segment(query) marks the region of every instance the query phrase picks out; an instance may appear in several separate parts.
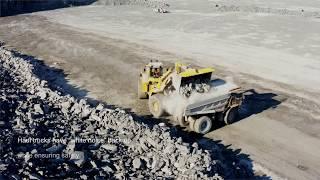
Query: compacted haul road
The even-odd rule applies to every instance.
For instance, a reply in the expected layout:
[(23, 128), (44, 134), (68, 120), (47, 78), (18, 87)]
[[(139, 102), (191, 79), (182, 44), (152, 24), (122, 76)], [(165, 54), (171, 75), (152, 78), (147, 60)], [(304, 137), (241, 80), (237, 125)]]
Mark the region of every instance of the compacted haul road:
[[(69, 93), (79, 97), (87, 97), (125, 108), (140, 115), (148, 115), (147, 102), (136, 98), (136, 85), (140, 69), (151, 58), (170, 63), (183, 58), (185, 62), (205, 66), (213, 66), (216, 70), (216, 75), (232, 80), (248, 90), (240, 119), (237, 123), (218, 128), (204, 137), (220, 140), (226, 145), (231, 144), (233, 149), (238, 149), (250, 155), (256, 170), (260, 170), (274, 177), (282, 177), (292, 179), (315, 179), (320, 176), (320, 157), (319, 153), (320, 145), (320, 78), (320, 36), (317, 31), (320, 27), (319, 18), (292, 13), (285, 15), (276, 11), (278, 4), (270, 2), (271, 11), (259, 13), (243, 7), (250, 7), (251, 4), (239, 5), (240, 11), (235, 11), (226, 4), (223, 9), (214, 9), (212, 2), (200, 1), (196, 4), (179, 1), (171, 5), (171, 12), (167, 14), (158, 14), (148, 8), (139, 6), (90, 6), (46, 11), (25, 15), (0, 18), (0, 38), (6, 45), (43, 60), (47, 64), (63, 70), (65, 77), (57, 77), (53, 81)], [(296, 12), (300, 4), (290, 3), (291, 12)]]

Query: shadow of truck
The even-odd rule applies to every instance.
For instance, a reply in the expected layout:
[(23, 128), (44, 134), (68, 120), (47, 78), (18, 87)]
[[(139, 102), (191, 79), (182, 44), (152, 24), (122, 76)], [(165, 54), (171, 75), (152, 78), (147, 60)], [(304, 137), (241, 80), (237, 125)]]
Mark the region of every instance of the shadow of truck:
[[(252, 115), (261, 113), (262, 112), (271, 108), (276, 108), (279, 104), (283, 103), (280, 101), (275, 99), (278, 95), (274, 93), (259, 93), (255, 91), (257, 90), (251, 89), (244, 91), (244, 100), (239, 110), (239, 114), (237, 118), (234, 123), (244, 120)], [(216, 130), (225, 126), (226, 124), (222, 121), (215, 121), (217, 122), (213, 124), (212, 131)]]
[(259, 93), (254, 90), (255, 89), (249, 89), (251, 90), (246, 90), (244, 93), (245, 98), (243, 103), (240, 109), (240, 113), (239, 120), (245, 119), (246, 118), (254, 114), (257, 114), (262, 112), (266, 110), (272, 108), (276, 108), (280, 103), (281, 105), (281, 101), (275, 99), (276, 95), (277, 97), (278, 95), (274, 93)]

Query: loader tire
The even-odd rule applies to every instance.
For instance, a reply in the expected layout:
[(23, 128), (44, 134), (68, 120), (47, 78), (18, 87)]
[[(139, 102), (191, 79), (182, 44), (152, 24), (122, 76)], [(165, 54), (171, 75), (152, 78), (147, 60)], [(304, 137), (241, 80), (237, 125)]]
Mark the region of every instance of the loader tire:
[(147, 93), (142, 91), (141, 88), (141, 80), (139, 80), (138, 83), (138, 88), (137, 86), (138, 90), (137, 88), (138, 92), (137, 90), (138, 98), (141, 99), (145, 99), (149, 96), (148, 95)]
[(237, 106), (233, 106), (235, 107), (232, 107), (228, 110), (226, 112), (224, 116), (224, 121), (226, 125), (231, 124), (235, 122), (238, 116), (239, 112), (239, 107)]
[(156, 94), (149, 97), (149, 101), (148, 104), (150, 113), (156, 118), (158, 118), (164, 115), (165, 112), (163, 102), (163, 95), (159, 94)]
[(205, 116), (203, 116), (198, 119), (196, 119), (194, 124), (193, 129), (194, 131), (201, 134), (205, 134), (209, 132), (211, 129), (212, 125), (212, 121), (209, 117)]

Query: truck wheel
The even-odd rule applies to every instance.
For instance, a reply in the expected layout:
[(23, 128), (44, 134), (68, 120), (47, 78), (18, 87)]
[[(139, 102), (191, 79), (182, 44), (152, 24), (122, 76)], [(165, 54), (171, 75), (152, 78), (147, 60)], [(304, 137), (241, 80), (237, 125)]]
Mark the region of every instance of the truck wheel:
[(157, 118), (158, 118), (165, 114), (164, 113), (165, 111), (164, 112), (163, 99), (163, 95), (157, 94), (150, 96), (149, 98), (148, 107), (149, 105), (149, 110), (153, 116)]
[(195, 132), (202, 134), (204, 134), (208, 133), (211, 129), (212, 125), (212, 121), (209, 117), (205, 116), (203, 116), (201, 117), (195, 121), (194, 126), (193, 128)]
[(138, 82), (138, 93), (137, 91), (138, 95), (138, 98), (141, 99), (146, 99), (148, 97), (147, 93), (142, 91), (141, 86), (142, 81), (140, 79)]
[(232, 124), (237, 119), (239, 111), (238, 112), (239, 108), (238, 106), (234, 106), (236, 107), (232, 107), (228, 110), (227, 111), (225, 114), (224, 119), (225, 124)]

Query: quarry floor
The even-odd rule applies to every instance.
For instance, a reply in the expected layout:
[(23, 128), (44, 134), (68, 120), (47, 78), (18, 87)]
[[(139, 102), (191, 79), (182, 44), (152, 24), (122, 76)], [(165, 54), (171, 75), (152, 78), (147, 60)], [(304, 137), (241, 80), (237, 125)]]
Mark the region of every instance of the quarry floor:
[(216, 70), (216, 75), (235, 82), (245, 89), (253, 93), (248, 99), (243, 117), (234, 124), (217, 128), (205, 136), (214, 139), (250, 155), (256, 169), (268, 174), (275, 178), (304, 179), (315, 179), (320, 176), (320, 103), (320, 35), (317, 31), (320, 27), (319, 18), (296, 16), (286, 16), (275, 14), (260, 14), (241, 12), (220, 12), (210, 13), (204, 1), (195, 6), (177, 1), (182, 4), (173, 4), (171, 14), (156, 14), (149, 8), (134, 6), (91, 6), (40, 12), (31, 14), (0, 18), (0, 40), (5, 42), (7, 46), (43, 60), (47, 64), (62, 70), (66, 77), (56, 77), (55, 82), (72, 95), (89, 98), (124, 108), (139, 115), (149, 115), (145, 100), (137, 100), (136, 95), (137, 78), (141, 67), (151, 59), (158, 59), (167, 63), (173, 63), (178, 60), (202, 66), (213, 66)]

